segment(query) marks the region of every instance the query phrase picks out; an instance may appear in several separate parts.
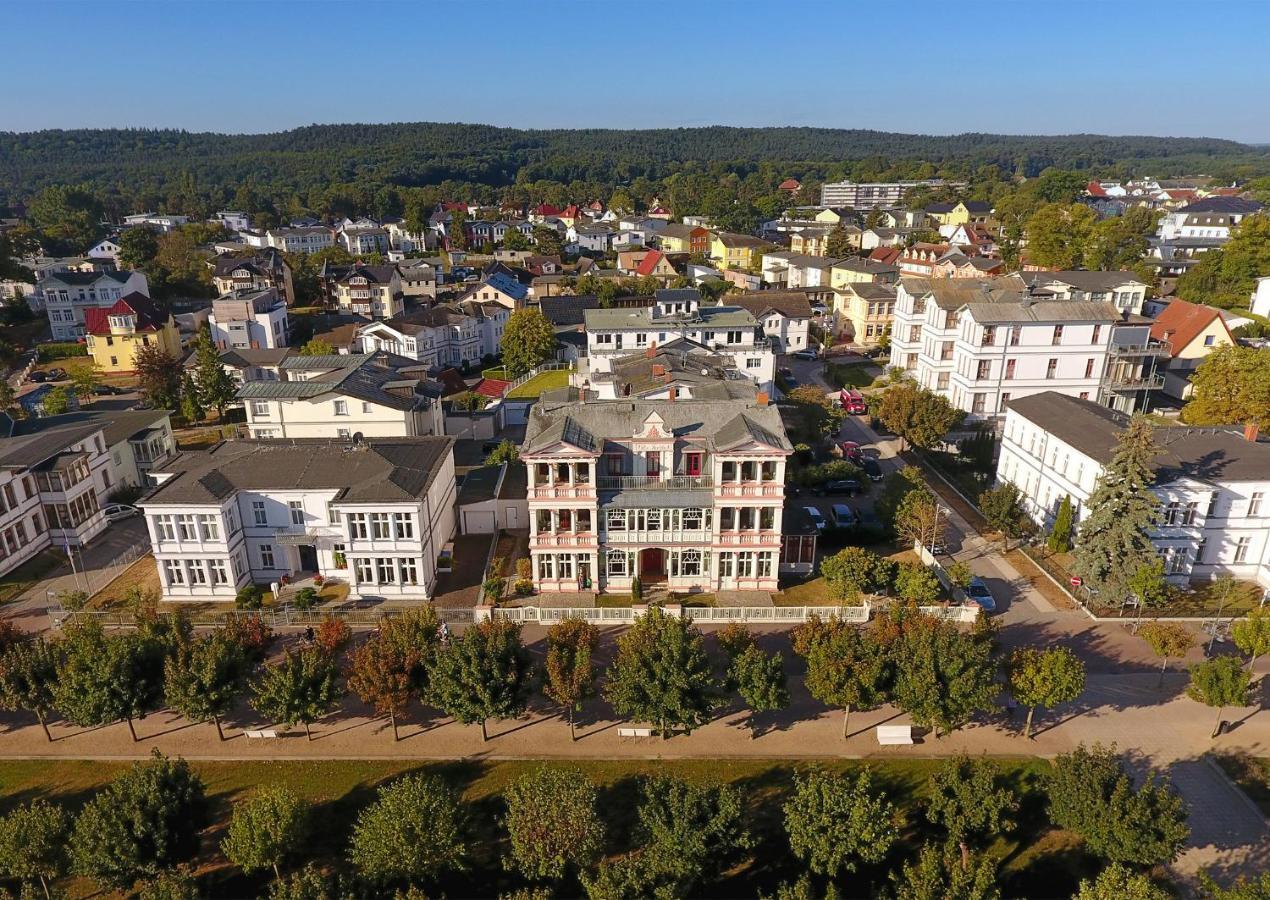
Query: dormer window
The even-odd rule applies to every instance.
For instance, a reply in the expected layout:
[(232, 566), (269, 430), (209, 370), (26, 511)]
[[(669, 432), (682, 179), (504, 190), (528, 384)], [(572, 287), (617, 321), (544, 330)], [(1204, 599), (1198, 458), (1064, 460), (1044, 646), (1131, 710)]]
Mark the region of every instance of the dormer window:
[(132, 330), (135, 326), (135, 317), (126, 315), (120, 316), (108, 316), (109, 325), (113, 329)]

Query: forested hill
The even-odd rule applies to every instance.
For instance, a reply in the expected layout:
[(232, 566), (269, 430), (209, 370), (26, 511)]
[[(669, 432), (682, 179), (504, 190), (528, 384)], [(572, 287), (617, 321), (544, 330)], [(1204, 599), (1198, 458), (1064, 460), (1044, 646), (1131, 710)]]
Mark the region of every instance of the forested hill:
[(414, 123), (374, 125), (316, 125), (272, 134), (238, 135), (138, 129), (0, 132), (0, 200), (19, 200), (49, 185), (82, 183), (108, 190), (164, 189), (179, 179), (192, 179), (202, 188), (230, 188), (246, 179), (275, 190), (305, 191), (335, 182), (372, 182), (403, 187), (435, 185), (447, 180), (495, 187), (535, 181), (622, 183), (638, 177), (663, 178), (685, 167), (786, 165), (792, 174), (819, 177), (898, 177), (923, 165), (951, 175), (991, 163), (1012, 174), (1032, 176), (1049, 167), (1113, 174), (1263, 174), (1270, 160), (1270, 149), (1209, 138), (1115, 137), (1097, 135), (1021, 136), (978, 134), (940, 136), (804, 127), (749, 128), (717, 127), (643, 130), (576, 129), (562, 130), (522, 130), (479, 125)]

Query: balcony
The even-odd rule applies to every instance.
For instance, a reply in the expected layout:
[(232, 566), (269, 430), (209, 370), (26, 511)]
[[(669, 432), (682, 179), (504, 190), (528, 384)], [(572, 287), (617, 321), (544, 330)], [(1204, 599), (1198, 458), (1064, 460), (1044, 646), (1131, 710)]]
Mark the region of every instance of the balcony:
[(598, 478), (600, 490), (607, 491), (670, 490), (697, 489), (707, 489), (713, 486), (712, 475), (689, 476), (684, 475), (664, 477), (657, 475), (648, 475), (642, 476), (630, 475), (628, 476), (602, 476)]
[(1108, 355), (1112, 357), (1142, 357), (1146, 356), (1167, 358), (1172, 355), (1170, 342), (1152, 340), (1142, 344), (1111, 344), (1108, 348)]
[(1102, 387), (1109, 390), (1118, 391), (1158, 390), (1164, 386), (1164, 375), (1159, 372), (1148, 376), (1134, 375), (1106, 375), (1102, 382)]
[(724, 545), (761, 545), (778, 546), (781, 541), (781, 534), (773, 531), (769, 532), (754, 532), (745, 531), (741, 532), (721, 532), (718, 536), (718, 543)]
[(784, 484), (775, 482), (742, 482), (738, 483), (722, 483), (716, 486), (716, 495), (723, 497), (772, 497), (779, 498), (784, 496)]
[(595, 499), (595, 487), (589, 483), (558, 483), (553, 485), (536, 485), (528, 489), (528, 499)]
[(594, 532), (562, 533), (539, 532), (533, 535), (530, 543), (533, 548), (554, 547), (576, 547), (580, 546), (593, 547), (598, 545), (598, 537)]
[(604, 535), (604, 543), (609, 544), (628, 544), (633, 543), (657, 545), (672, 544), (709, 544), (712, 540), (712, 531), (706, 527), (699, 529), (649, 529), (607, 530)]

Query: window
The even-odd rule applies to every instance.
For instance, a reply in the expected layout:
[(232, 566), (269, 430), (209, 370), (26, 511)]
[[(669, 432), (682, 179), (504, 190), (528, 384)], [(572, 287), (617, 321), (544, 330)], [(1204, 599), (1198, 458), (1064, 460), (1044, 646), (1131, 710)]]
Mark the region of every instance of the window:
[(1216, 339), (1214, 335), (1206, 335), (1204, 341), (1204, 346), (1208, 347), (1214, 345)]
[(334, 408), (334, 415), (339, 416), (348, 416), (347, 403), (345, 400), (336, 400), (333, 402)]
[(171, 585), (181, 585), (185, 584), (185, 576), (184, 569), (180, 560), (164, 560), (164, 567), (168, 583)]
[(1046, 377), (1048, 379), (1053, 379), (1056, 377), (1056, 373), (1058, 362), (1059, 361), (1055, 358), (1048, 359)]
[(1189, 555), (1187, 549), (1183, 547), (1167, 547), (1164, 552), (1165, 560), (1165, 566), (1167, 574), (1176, 574), (1185, 573)]
[(1056, 346), (1061, 345), (1063, 336), (1064, 326), (1060, 325), (1055, 325), (1053, 329), (1052, 340), (1052, 345)]
[(730, 552), (721, 552), (718, 557), (720, 577), (724, 577), (731, 578), (734, 574), (734, 554)]
[(1256, 492), (1251, 495), (1249, 502), (1247, 516), (1251, 518), (1260, 516), (1263, 499), (1263, 492)]
[(762, 367), (762, 358), (746, 358), (746, 368), (751, 369), (758, 369)]
[(991, 365), (990, 361), (985, 360), (977, 362), (976, 380), (984, 380), (990, 378)]
[(1089, 392), (1085, 391), (1079, 392), (1079, 400), (1089, 400)]
[(1011, 328), (1009, 343), (1012, 346), (1018, 346), (1021, 342), (1021, 337), (1022, 327), (1016, 325)]
[(208, 582), (206, 571), (201, 561), (187, 561), (187, 567), (190, 585), (206, 585)]
[(196, 539), (195, 517), (193, 515), (183, 514), (177, 516), (177, 524), (180, 541), (191, 541)]
[(687, 508), (682, 511), (683, 528), (686, 530), (702, 530), (704, 517), (702, 508)]
[(229, 584), (227, 560), (213, 560), (208, 563), (210, 571), (212, 584), (220, 585)]
[(1186, 504), (1182, 520), (1182, 525), (1194, 525), (1196, 520), (1198, 511), (1198, 502), (1192, 501)]
[(251, 403), (251, 410), (253, 417), (261, 418), (262, 417), (268, 417), (270, 413), (270, 407), (268, 402), (261, 400), (253, 400)]
[(168, 515), (160, 515), (155, 518), (155, 528), (157, 540), (162, 541), (171, 541), (175, 540), (175, 530), (172, 516)]
[(350, 429), (344, 428), (337, 428), (337, 439), (346, 440), (351, 439), (351, 434)]
[(367, 538), (368, 534), (366, 519), (366, 515), (362, 513), (352, 513), (348, 515), (348, 524), (350, 537), (355, 540)]
[(771, 577), (772, 573), (772, 554), (768, 553), (759, 553), (757, 560), (757, 573), (758, 577), (763, 578)]
[(1000, 394), (998, 411), (1003, 412), (1006, 408), (1011, 395), (1007, 392)]
[(606, 557), (608, 573), (609, 576), (626, 576), (629, 572), (629, 558), (626, 551), (616, 550), (610, 550)]
[(938, 390), (946, 390), (949, 388), (950, 380), (950, 373), (946, 372), (940, 372), (937, 376), (936, 386)]
[(362, 413), (369, 414), (373, 412), (373, 405), (367, 401), (362, 401)]
[(414, 537), (413, 528), (413, 519), (411, 515), (407, 513), (395, 513), (393, 516), (394, 532), (397, 539), (411, 539)]
[(691, 549), (683, 551), (678, 558), (679, 574), (683, 576), (700, 576), (702, 573), (702, 554), (700, 550)]
[(563, 554), (557, 557), (558, 570), (557, 572), (559, 579), (568, 579), (574, 577), (573, 555), (569, 554)]
[(370, 513), (371, 538), (377, 540), (388, 539), (392, 539), (392, 533), (390, 525), (390, 517), (388, 513)]
[(983, 414), (986, 410), (986, 398), (988, 396), (984, 393), (974, 393), (972, 401), (972, 413), (979, 414)]
[(993, 346), (995, 343), (995, 338), (996, 330), (995, 326), (984, 326), (982, 336), (981, 346)]
[(645, 451), (645, 474), (648, 476), (656, 476), (660, 474), (661, 466), (661, 453), (658, 451)]
[(622, 462), (623, 458), (621, 454), (608, 454), (605, 456), (606, 462), (606, 470), (610, 476), (622, 475)]
[(1235, 550), (1233, 560), (1234, 563), (1242, 563), (1246, 561), (1251, 544), (1252, 538), (1249, 536), (1243, 536), (1238, 539)]
[(365, 584), (374, 582), (374, 571), (370, 558), (354, 558), (354, 564), (355, 576), (358, 583)]
[(1087, 360), (1084, 377), (1088, 379), (1093, 376), (1096, 360), (1092, 358)]
[(215, 516), (209, 515), (200, 515), (198, 518), (201, 540), (216, 541), (220, 540), (220, 534), (219, 521)]
[(395, 560), (391, 558), (376, 558), (376, 571), (379, 584), (391, 584), (396, 583), (396, 573)]
[(544, 555), (539, 557), (538, 577), (542, 580), (549, 579), (554, 579), (554, 557), (550, 555)]
[(754, 554), (750, 553), (737, 553), (737, 569), (736, 573), (737, 577), (742, 578), (752, 577), (754, 572), (753, 561)]
[(253, 519), (255, 525), (267, 525), (267, 518), (264, 501), (252, 501)]
[(1096, 345), (1099, 343), (1102, 328), (1101, 324), (1096, 324), (1093, 329), (1092, 339), (1092, 343)]
[(288, 501), (289, 514), (291, 523), (298, 525), (303, 524), (305, 520), (305, 516), (303, 508), (302, 502), (297, 500)]
[(261, 567), (265, 569), (271, 569), (275, 568), (275, 559), (272, 545), (268, 544), (262, 544), (259, 548)]

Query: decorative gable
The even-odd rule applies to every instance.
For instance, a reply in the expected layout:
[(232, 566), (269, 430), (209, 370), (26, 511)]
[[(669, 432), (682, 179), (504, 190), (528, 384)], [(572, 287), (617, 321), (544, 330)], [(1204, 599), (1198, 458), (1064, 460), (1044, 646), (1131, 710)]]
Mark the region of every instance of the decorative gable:
[(636, 432), (633, 437), (637, 439), (646, 440), (670, 439), (674, 436), (665, 426), (664, 421), (658, 413), (653, 410), (644, 420), (641, 426)]

